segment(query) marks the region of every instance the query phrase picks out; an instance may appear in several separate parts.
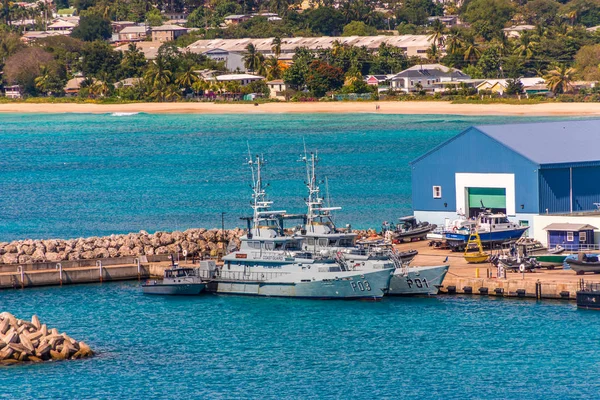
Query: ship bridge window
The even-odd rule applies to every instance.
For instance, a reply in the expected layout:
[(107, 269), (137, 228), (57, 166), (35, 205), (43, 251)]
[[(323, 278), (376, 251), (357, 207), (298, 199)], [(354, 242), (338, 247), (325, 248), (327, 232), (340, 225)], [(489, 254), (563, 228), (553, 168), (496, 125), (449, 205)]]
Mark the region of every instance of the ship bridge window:
[(274, 243), (272, 242), (265, 242), (264, 244), (265, 246), (263, 247), (267, 250), (273, 250), (274, 248)]
[(335, 246), (337, 242), (336, 240), (330, 239), (329, 242), (329, 246)]
[(283, 248), (283, 244), (281, 243), (275, 243), (275, 250), (279, 250)]
[(251, 248), (260, 250), (261, 246), (261, 242), (257, 241), (249, 241), (248, 243), (248, 247)]
[(289, 242), (285, 244), (285, 249), (290, 250), (299, 250), (299, 247), (297, 242)]
[(340, 239), (340, 243), (338, 244), (342, 247), (346, 247), (354, 245), (352, 239)]
[(326, 247), (328, 244), (328, 240), (326, 239), (319, 239), (318, 242), (319, 246)]
[(313, 238), (308, 238), (307, 241), (308, 245), (313, 246), (315, 245), (315, 239)]

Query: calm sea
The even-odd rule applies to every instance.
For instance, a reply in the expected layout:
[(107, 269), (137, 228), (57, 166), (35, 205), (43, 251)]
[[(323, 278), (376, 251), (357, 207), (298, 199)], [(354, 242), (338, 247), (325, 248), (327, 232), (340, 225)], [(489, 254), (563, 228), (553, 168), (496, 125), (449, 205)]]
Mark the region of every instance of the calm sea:
[(100, 353), (98, 357), (86, 360), (0, 368), (0, 398), (135, 399), (238, 399), (243, 398), (272, 399), (598, 399), (600, 390), (597, 372), (600, 368), (600, 312), (577, 310), (572, 303), (458, 296), (454, 297), (385, 299), (381, 302), (319, 301), (208, 295), (191, 298), (150, 297), (142, 295), (136, 282), (4, 291), (0, 293), (1, 308), (24, 318), (37, 313), (42, 321), (61, 328), (77, 339), (84, 340)]
[[(281, 399), (371, 399), (380, 398), (449, 399), (482, 398), (538, 399), (598, 399), (600, 387), (596, 374), (600, 367), (600, 313), (579, 311), (570, 303), (459, 297), (384, 299), (381, 303), (304, 301), (209, 295), (183, 299), (142, 296), (137, 282), (124, 283), (0, 291), (0, 309), (26, 319), (36, 312), (43, 321), (87, 342), (100, 353), (96, 358), (80, 361), (0, 368), (0, 398), (137, 399), (227, 399), (250, 398)], [(220, 212), (226, 212), (226, 227), (239, 225), (238, 217), (249, 212), (249, 171), (246, 163), (247, 141), (253, 153), (263, 153), (270, 163), (265, 173), (276, 208), (302, 212), (304, 169), (297, 161), (305, 143), (320, 152), (322, 177), (327, 176), (332, 202), (344, 207), (338, 221), (360, 227), (375, 226), (411, 212), (409, 161), (472, 124), (512, 122), (523, 119), (374, 115), (137, 115), (129, 116), (95, 115), (0, 115), (0, 240), (30, 237), (74, 237), (132, 231), (220, 226)]]
[(246, 163), (249, 144), (252, 154), (263, 154), (268, 163), (264, 174), (275, 209), (302, 213), (306, 194), (304, 165), (298, 161), (305, 141), (309, 150), (317, 150), (321, 157), (320, 176), (328, 179), (328, 191), (333, 204), (344, 208), (337, 216), (338, 225), (350, 223), (357, 228), (380, 227), (384, 220), (392, 221), (411, 212), (411, 186), (409, 162), (429, 149), (471, 125), (523, 121), (523, 118), (353, 114), (217, 115), (156, 115), (140, 114), (127, 116), (74, 114), (34, 115), (28, 114), (1, 114), (0, 122), (0, 241), (27, 238), (65, 238), (122, 233), (141, 230), (181, 230), (191, 227), (221, 227), (221, 212), (225, 212), (225, 227), (244, 226), (239, 217), (250, 213), (250, 171)]

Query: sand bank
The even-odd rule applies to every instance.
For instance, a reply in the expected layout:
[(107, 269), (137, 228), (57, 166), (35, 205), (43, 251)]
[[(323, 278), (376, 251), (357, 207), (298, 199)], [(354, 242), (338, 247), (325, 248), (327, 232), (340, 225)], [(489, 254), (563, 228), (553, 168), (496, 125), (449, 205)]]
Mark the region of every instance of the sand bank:
[[(18, 103), (0, 104), (0, 112), (9, 113), (104, 113), (127, 112), (164, 113), (208, 113), (212, 114), (227, 113), (241, 114), (282, 113), (368, 113), (391, 114), (443, 114), (466, 115), (500, 115), (523, 116), (589, 116), (600, 115), (600, 103), (550, 103), (517, 105), (501, 104), (453, 104), (449, 102), (415, 102), (355, 102), (287, 103), (267, 103), (256, 106), (252, 104), (224, 104), (183, 102), (177, 103), (145, 103), (123, 104), (76, 104)], [(376, 111), (376, 104), (380, 105), (380, 109)]]

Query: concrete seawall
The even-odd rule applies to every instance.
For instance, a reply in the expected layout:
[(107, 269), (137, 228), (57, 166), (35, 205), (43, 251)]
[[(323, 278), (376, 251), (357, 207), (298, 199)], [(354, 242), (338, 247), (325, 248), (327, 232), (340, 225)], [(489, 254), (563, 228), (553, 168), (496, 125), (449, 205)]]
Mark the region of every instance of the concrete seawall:
[[(163, 271), (171, 266), (170, 262), (157, 260), (153, 262), (143, 263), (124, 263), (124, 260), (114, 259), (107, 263), (108, 259), (104, 259), (96, 265), (70, 266), (65, 267), (55, 263), (53, 268), (42, 268), (47, 265), (25, 265), (16, 267), (12, 266), (13, 272), (5, 271), (0, 272), (0, 289), (19, 288), (26, 288), (40, 286), (52, 286), (74, 284), (103, 282), (125, 280), (140, 280), (155, 277), (159, 278), (163, 276)], [(3, 270), (7, 269), (3, 265)]]

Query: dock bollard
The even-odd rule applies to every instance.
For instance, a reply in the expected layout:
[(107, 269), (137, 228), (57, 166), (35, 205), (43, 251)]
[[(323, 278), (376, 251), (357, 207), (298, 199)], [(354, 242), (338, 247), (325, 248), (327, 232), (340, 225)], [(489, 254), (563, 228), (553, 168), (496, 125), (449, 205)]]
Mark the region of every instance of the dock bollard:
[(57, 263), (55, 268), (59, 270), (59, 281), (61, 287), (63, 283), (63, 274), (62, 265), (61, 263)]
[(21, 289), (25, 288), (24, 287), (24, 267), (21, 265), (19, 265), (18, 268), (18, 270), (20, 273)]
[(141, 265), (140, 260), (139, 258), (135, 258), (134, 261), (137, 265), (138, 282), (139, 281), (141, 280)]
[(99, 268), (99, 273), (100, 281), (102, 284), (103, 280), (103, 270), (102, 261), (98, 260), (96, 262), (96, 266), (100, 267)]
[(540, 281), (538, 279), (536, 282), (536, 299), (540, 300), (542, 297), (542, 286)]

